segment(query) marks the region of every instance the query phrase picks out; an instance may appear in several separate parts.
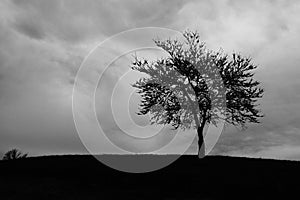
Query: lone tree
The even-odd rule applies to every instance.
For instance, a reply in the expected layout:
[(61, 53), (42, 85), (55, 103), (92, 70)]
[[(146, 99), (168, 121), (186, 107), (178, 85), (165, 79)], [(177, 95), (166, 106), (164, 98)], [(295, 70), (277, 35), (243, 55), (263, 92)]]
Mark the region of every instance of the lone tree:
[(139, 115), (151, 114), (150, 124), (171, 124), (175, 129), (180, 128), (185, 129), (196, 128), (198, 136), (198, 156), (201, 158), (205, 156), (204, 133), (204, 129), (207, 124), (211, 123), (215, 125), (221, 120), (225, 122), (245, 129), (247, 122), (254, 123), (259, 123), (259, 118), (264, 116), (257, 108), (257, 99), (262, 98), (264, 90), (260, 86), (260, 82), (253, 79), (254, 74), (252, 70), (258, 67), (251, 62), (250, 57), (244, 57), (239, 54), (234, 53), (230, 56), (221, 52), (215, 52), (207, 50), (205, 43), (201, 42), (198, 32), (187, 31), (183, 33), (185, 42), (181, 42), (177, 39), (171, 40), (172, 39), (162, 40), (158, 39), (154, 40), (155, 44), (169, 54), (166, 58), (161, 58), (151, 62), (145, 59), (139, 58), (135, 56), (131, 66), (132, 69), (146, 74), (146, 77), (141, 78), (131, 86), (137, 88), (142, 99), (140, 105)]
[(27, 154), (23, 154), (20, 150), (16, 149), (13, 149), (9, 151), (4, 154), (3, 159), (4, 160), (12, 160), (25, 158), (29, 155), (26, 153)]

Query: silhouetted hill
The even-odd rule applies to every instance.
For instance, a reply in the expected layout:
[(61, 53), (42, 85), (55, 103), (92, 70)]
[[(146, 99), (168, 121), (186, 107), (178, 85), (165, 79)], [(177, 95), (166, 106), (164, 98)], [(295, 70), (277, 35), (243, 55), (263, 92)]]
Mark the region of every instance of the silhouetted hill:
[[(22, 160), (4, 161), (0, 161), (0, 199), (115, 199), (227, 199), (261, 199), (288, 198), (292, 193), (297, 194), (300, 180), (300, 163), (293, 161), (284, 161), (246, 158), (213, 156), (208, 156), (201, 160), (194, 156), (183, 156), (170, 165), (160, 170), (148, 173), (136, 174), (124, 173), (110, 168), (102, 164), (92, 156), (84, 155), (68, 155), (64, 156), (52, 156), (27, 158)], [(169, 156), (127, 156), (126, 159), (165, 159)], [(124, 159), (126, 156), (109, 155), (115, 159)]]

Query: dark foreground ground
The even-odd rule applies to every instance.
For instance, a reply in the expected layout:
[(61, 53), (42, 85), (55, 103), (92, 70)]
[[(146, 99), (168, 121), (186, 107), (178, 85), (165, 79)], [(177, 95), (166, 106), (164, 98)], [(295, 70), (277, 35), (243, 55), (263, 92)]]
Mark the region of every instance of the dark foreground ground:
[[(53, 156), (29, 158), (21, 160), (11, 161), (0, 161), (0, 200), (13, 199), (122, 199), (224, 199), (291, 199), (292, 195), (296, 195), (292, 199), (300, 199), (300, 163), (298, 162), (243, 158), (212, 156), (207, 157), (201, 160), (194, 156), (183, 156), (167, 167), (160, 170), (148, 173), (135, 174), (120, 172), (110, 168), (102, 164), (92, 156)], [(156, 159), (163, 159), (168, 158), (163, 156), (128, 156), (111, 156), (116, 160), (129, 159), (128, 162), (138, 159), (145, 159), (151, 162)]]

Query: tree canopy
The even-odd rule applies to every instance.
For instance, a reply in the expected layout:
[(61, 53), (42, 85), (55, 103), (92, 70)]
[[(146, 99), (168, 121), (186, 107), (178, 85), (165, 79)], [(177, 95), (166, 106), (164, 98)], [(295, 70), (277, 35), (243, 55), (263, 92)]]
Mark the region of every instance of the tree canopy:
[(20, 150), (17, 149), (13, 149), (9, 151), (4, 154), (3, 159), (4, 160), (12, 160), (25, 158), (29, 155), (27, 153), (23, 154)]
[(258, 108), (257, 100), (263, 96), (264, 90), (260, 87), (260, 83), (253, 78), (254, 74), (253, 70), (257, 68), (252, 62), (250, 57), (244, 57), (240, 54), (234, 53), (230, 56), (221, 52), (214, 52), (207, 49), (205, 43), (201, 42), (199, 32), (187, 31), (183, 33), (185, 41), (181, 42), (176, 39), (159, 40), (159, 39), (154, 40), (155, 44), (167, 52), (169, 56), (165, 58), (161, 58), (151, 62), (146, 59), (142, 59), (135, 56), (131, 67), (132, 69), (146, 74), (148, 76), (138, 80), (133, 86), (137, 88), (142, 98), (140, 106), (140, 110), (138, 114), (143, 115), (151, 113), (151, 124), (171, 124), (176, 128), (187, 128), (203, 126), (207, 123), (212, 123), (216, 124), (218, 120), (222, 119), (231, 124), (245, 128), (246, 122), (259, 123), (259, 118), (263, 116)]

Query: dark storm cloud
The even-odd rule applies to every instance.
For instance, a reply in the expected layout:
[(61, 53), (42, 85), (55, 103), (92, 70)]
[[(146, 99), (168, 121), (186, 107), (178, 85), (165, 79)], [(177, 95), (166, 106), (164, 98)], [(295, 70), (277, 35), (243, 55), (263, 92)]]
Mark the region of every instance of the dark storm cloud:
[(22, 22), (21, 19), (14, 24), (17, 30), (22, 33), (26, 35), (31, 38), (37, 39), (41, 39), (45, 38), (46, 34), (45, 31), (38, 25), (33, 23), (36, 23), (33, 21), (28, 21)]
[(75, 0), (68, 0), (38, 1), (36, 0), (22, 1), (15, 0), (12, 6), (16, 11), (14, 24), (18, 31), (32, 38), (40, 39), (47, 35), (51, 38), (52, 37), (69, 42), (80, 42), (103, 36), (108, 36), (130, 28), (148, 26), (167, 26), (174, 18), (183, 3), (179, 0), (173, 1), (163, 1), (159, 0), (153, 1), (140, 1), (136, 0), (124, 1), (105, 1), (89, 0), (85, 1)]

